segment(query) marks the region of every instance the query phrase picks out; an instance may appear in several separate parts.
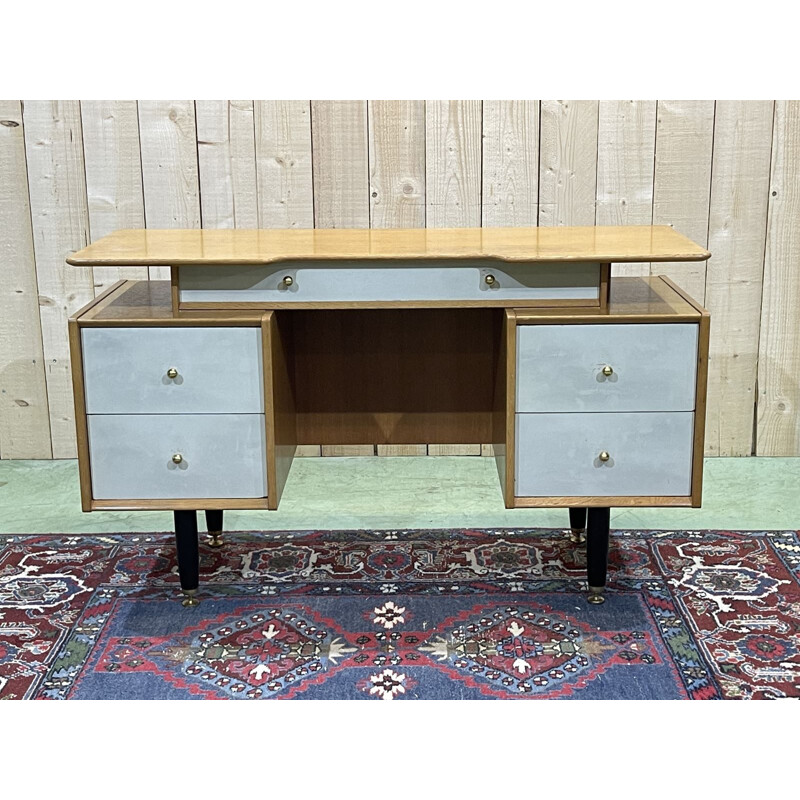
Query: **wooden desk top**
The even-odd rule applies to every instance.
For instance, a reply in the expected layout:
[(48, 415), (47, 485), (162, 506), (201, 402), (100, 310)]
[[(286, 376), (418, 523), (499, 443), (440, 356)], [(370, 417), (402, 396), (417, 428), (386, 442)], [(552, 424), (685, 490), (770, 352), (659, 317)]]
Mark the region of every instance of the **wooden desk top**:
[(253, 265), (300, 259), (343, 260), (368, 259), (454, 259), (485, 258), (506, 261), (557, 262), (627, 262), (700, 261), (710, 258), (709, 252), (668, 226), (600, 226), (593, 227), (485, 228), (437, 229), (327, 229), (255, 230), (233, 229), (177, 230), (120, 230), (97, 241), (67, 258), (67, 263), (78, 266), (166, 266), (210, 264)]

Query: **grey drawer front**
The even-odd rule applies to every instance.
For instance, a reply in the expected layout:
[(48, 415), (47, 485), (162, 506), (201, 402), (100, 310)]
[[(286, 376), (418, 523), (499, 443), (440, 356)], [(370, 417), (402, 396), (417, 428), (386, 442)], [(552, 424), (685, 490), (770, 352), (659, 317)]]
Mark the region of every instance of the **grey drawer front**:
[[(207, 415), (105, 415), (88, 417), (89, 444), (93, 499), (261, 498), (266, 496), (266, 450), (264, 416), (259, 414), (214, 414)], [(177, 453), (182, 455), (181, 464), (175, 464), (171, 458)]]
[[(628, 411), (690, 411), (694, 409), (697, 360), (698, 325), (675, 324), (522, 325), (518, 326), (517, 377), (517, 412)], [(609, 377), (602, 373), (607, 365), (614, 371)]]
[[(449, 264), (426, 264), (408, 261), (386, 262), (306, 261), (260, 266), (204, 266), (182, 267), (179, 272), (180, 302), (253, 302), (276, 303), (456, 301), (543, 300), (599, 300), (600, 265), (596, 263), (553, 264), (485, 261), (460, 261)], [(287, 287), (282, 281), (288, 275), (293, 282)], [(495, 278), (491, 286), (486, 283), (487, 274)]]
[[(264, 409), (264, 392), (261, 329), (253, 327), (167, 327), (163, 328), (83, 328), (82, 343), (86, 406), (88, 414), (231, 413), (262, 413)], [(172, 380), (167, 373), (173, 367), (179, 374)]]
[[(686, 496), (691, 495), (692, 456), (694, 423), (694, 414), (690, 412), (602, 413), (516, 414), (516, 495), (521, 497), (566, 496)], [(598, 457), (605, 450), (611, 457), (603, 463)]]

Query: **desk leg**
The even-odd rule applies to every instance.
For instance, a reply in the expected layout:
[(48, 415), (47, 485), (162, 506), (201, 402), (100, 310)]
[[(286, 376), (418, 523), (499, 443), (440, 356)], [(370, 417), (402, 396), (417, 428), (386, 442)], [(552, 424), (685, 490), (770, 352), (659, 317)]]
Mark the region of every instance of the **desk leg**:
[(178, 567), (181, 587), (185, 596), (182, 605), (186, 607), (194, 606), (199, 603), (195, 595), (199, 582), (199, 559), (197, 518), (196, 511), (176, 510), (174, 514)]
[(575, 544), (583, 544), (586, 540), (587, 509), (584, 507), (580, 508), (569, 508), (570, 534), (570, 541)]
[(609, 544), (610, 508), (588, 508), (587, 543), (587, 565), (589, 596), (588, 601), (593, 604), (603, 603), (605, 599), (603, 595), (606, 583)]
[(223, 510), (206, 510), (205, 515), (206, 523), (209, 536), (207, 543), (209, 547), (216, 548), (220, 547), (224, 544), (221, 538), (223, 526)]

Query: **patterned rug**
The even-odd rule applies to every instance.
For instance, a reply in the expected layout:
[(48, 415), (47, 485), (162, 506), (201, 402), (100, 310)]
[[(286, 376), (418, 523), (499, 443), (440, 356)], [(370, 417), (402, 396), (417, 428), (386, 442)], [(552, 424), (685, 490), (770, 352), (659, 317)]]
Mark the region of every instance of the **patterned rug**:
[(574, 699), (761, 698), (800, 697), (800, 539), (797, 532), (670, 532), (618, 531), (612, 535), (607, 602), (590, 606), (585, 597), (585, 549), (571, 544), (561, 530), (496, 530), (338, 531), (227, 534), (222, 550), (201, 546), (201, 605), (187, 610), (180, 605), (172, 534), (0, 537), (0, 698), (168, 698), (443, 699), (557, 698)]

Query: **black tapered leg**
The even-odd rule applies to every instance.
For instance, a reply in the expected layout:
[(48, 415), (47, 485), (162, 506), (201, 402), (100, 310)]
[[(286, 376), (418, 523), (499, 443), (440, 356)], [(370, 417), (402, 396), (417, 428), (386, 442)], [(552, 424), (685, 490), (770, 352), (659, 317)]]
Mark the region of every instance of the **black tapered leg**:
[(174, 515), (177, 555), (180, 583), (185, 596), (182, 604), (187, 607), (199, 604), (195, 595), (199, 582), (199, 559), (197, 518), (196, 511), (182, 510), (175, 510)]
[(587, 508), (569, 508), (570, 534), (570, 539), (573, 543), (578, 544), (585, 542), (586, 538), (585, 534), (587, 521)]
[(205, 513), (206, 524), (209, 537), (207, 541), (208, 546), (217, 548), (222, 546), (223, 542), (221, 538), (223, 527), (223, 516), (224, 512), (221, 510), (206, 510)]
[(589, 592), (589, 602), (595, 604), (604, 603), (603, 593), (606, 583), (609, 543), (610, 507), (588, 508), (587, 537), (587, 572)]

